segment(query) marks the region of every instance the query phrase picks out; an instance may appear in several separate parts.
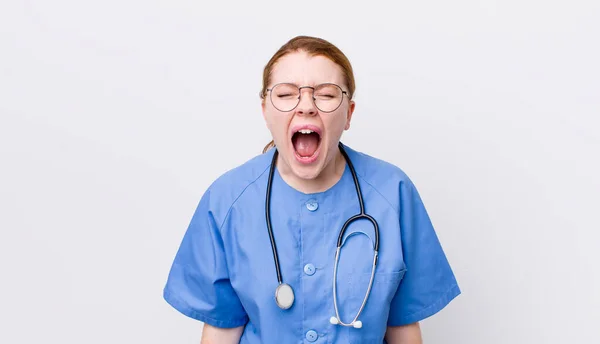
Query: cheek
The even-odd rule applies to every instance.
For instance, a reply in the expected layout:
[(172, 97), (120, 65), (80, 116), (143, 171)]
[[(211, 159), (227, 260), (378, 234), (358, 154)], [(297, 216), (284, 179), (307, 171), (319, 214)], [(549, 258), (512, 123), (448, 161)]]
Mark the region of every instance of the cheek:
[(289, 122), (289, 117), (281, 114), (277, 114), (267, 111), (265, 114), (265, 118), (268, 128), (271, 132), (273, 136), (281, 136), (286, 134)]
[(324, 118), (324, 120), (326, 127), (330, 133), (336, 135), (340, 135), (348, 126), (345, 114), (347, 112), (336, 112), (335, 116), (331, 116)]

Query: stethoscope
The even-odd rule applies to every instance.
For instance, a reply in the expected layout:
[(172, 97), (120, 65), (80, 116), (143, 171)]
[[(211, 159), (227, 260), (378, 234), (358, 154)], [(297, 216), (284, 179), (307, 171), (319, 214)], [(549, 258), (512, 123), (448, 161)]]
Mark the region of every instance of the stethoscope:
[[(334, 267), (333, 288), (333, 293), (334, 307), (336, 315), (330, 318), (330, 323), (334, 325), (339, 325), (357, 328), (362, 328), (362, 323), (358, 318), (363, 310), (372, 288), (376, 264), (378, 260), (379, 234), (378, 224), (374, 218), (365, 213), (362, 195), (354, 167), (345, 150), (341, 142), (338, 146), (350, 169), (356, 190), (360, 207), (360, 213), (353, 216), (346, 221), (342, 227), (338, 236)], [(375, 233), (374, 252), (371, 274), (368, 287), (363, 300), (361, 306), (353, 320), (349, 323), (342, 322), (340, 318), (337, 302), (337, 273), (340, 251), (343, 244), (343, 240), (344, 234), (348, 226), (353, 222), (360, 219), (367, 219), (373, 225)], [(271, 244), (278, 282), (279, 284), (275, 291), (275, 300), (278, 306), (282, 309), (288, 309), (293, 305), (295, 297), (292, 287), (288, 283), (283, 283), (280, 268), (277, 249), (272, 230), (270, 215), (270, 200), (273, 177), (278, 153), (276, 148), (271, 163), (266, 195), (266, 222)]]

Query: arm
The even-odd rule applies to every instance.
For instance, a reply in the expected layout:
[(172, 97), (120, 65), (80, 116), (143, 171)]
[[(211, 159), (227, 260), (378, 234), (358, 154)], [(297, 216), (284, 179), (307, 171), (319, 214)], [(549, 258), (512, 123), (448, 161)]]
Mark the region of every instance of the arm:
[(205, 323), (203, 327), (202, 335), (200, 344), (238, 344), (240, 340), (241, 336), (243, 332), (244, 326), (237, 327), (233, 328), (220, 328), (209, 325)]
[(415, 323), (407, 325), (401, 326), (393, 326), (387, 327), (385, 338), (388, 344), (423, 344), (422, 339), (420, 327), (419, 323), (415, 321)]

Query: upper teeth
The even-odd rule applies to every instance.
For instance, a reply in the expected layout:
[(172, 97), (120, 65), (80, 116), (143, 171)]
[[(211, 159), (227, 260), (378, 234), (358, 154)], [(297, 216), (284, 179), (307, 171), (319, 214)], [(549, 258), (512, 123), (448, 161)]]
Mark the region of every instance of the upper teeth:
[(302, 129), (298, 131), (303, 134), (310, 134), (314, 132), (315, 131), (313, 131), (309, 129)]

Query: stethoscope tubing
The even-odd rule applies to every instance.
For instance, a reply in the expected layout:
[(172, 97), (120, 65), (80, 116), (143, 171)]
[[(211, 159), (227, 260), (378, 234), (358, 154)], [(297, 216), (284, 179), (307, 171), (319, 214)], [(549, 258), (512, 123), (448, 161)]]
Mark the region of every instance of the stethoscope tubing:
[[(360, 207), (360, 213), (353, 216), (346, 220), (340, 231), (338, 236), (335, 260), (334, 268), (333, 291), (334, 306), (337, 320), (337, 323), (343, 326), (355, 326), (356, 322), (362, 324), (357, 320), (365, 306), (373, 284), (374, 274), (378, 259), (379, 243), (379, 229), (377, 221), (371, 216), (365, 213), (364, 203), (361, 190), (355, 169), (344, 148), (341, 141), (338, 146), (350, 169), (354, 183)], [(353, 321), (348, 324), (341, 321), (337, 305), (337, 272), (339, 257), (344, 235), (349, 225), (353, 222), (360, 219), (366, 219), (373, 225), (375, 233), (374, 252), (372, 269), (368, 288), (360, 308)], [(277, 248), (273, 233), (270, 212), (270, 203), (272, 183), (278, 154), (276, 147), (275, 150), (269, 172), (265, 201), (265, 212), (266, 224), (271, 244), (274, 261), (278, 282), (281, 287), (283, 283)]]
[(265, 201), (265, 213), (266, 223), (271, 244), (274, 261), (277, 277), (278, 282), (280, 285), (283, 283), (281, 273), (279, 261), (278, 252), (275, 241), (272, 229), (270, 211), (270, 203), (272, 183), (277, 158), (278, 154), (278, 151), (275, 147), (275, 150), (270, 168), (267, 186)]

